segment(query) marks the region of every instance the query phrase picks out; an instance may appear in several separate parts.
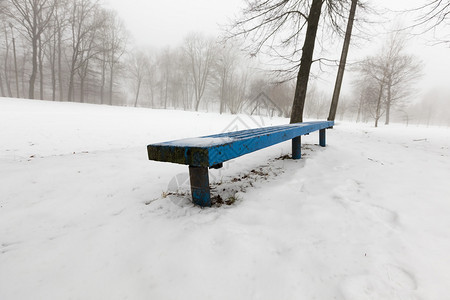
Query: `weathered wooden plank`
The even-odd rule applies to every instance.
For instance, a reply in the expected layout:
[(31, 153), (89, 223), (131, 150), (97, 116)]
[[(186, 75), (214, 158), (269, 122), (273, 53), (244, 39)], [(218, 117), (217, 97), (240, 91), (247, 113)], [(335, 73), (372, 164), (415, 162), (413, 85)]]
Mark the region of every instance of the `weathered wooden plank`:
[(209, 167), (240, 156), (265, 148), (284, 141), (290, 140), (308, 133), (319, 130), (324, 130), (334, 125), (334, 121), (316, 121), (312, 122), (307, 122), (277, 126), (245, 130), (219, 134), (190, 139), (185, 139), (155, 144), (147, 145), (149, 160), (163, 161), (202, 167)]

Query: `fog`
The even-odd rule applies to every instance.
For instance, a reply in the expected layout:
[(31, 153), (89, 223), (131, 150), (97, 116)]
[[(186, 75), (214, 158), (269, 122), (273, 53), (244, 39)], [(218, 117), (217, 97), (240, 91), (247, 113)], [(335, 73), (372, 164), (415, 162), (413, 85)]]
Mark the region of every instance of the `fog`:
[[(244, 104), (252, 101), (263, 91), (273, 102), (282, 115), (290, 115), (294, 91), (292, 81), (276, 87), (276, 83), (287, 78), (269, 71), (286, 67), (277, 64), (278, 60), (267, 51), (252, 53), (244, 49), (252, 44), (250, 39), (235, 40), (225, 45), (221, 43), (231, 23), (239, 16), (246, 1), (240, 0), (225, 1), (217, 0), (175, 1), (107, 0), (103, 2), (74, 0), (67, 6), (56, 5), (62, 1), (55, 1), (55, 5), (42, 8), (47, 17), (43, 31), (30, 38), (32, 23), (24, 22), (17, 6), (24, 2), (3, 2), (0, 26), (0, 66), (2, 70), (0, 79), (1, 95), (5, 97), (27, 97), (34, 99), (87, 102), (92, 103), (210, 111), (229, 113), (243, 113)], [(363, 60), (383, 54), (383, 48), (393, 31), (399, 32), (405, 39), (402, 55), (413, 57), (413, 61), (422, 62), (416, 79), (403, 86), (402, 97), (392, 108), (392, 122), (449, 125), (448, 113), (450, 105), (448, 70), (450, 70), (449, 43), (439, 43), (444, 39), (450, 41), (450, 26), (422, 27), (409, 28), (417, 22), (417, 11), (408, 11), (424, 2), (424, 0), (403, 1), (365, 1), (370, 10), (357, 9), (356, 25), (353, 33), (341, 95), (339, 118), (354, 121), (360, 116), (361, 97), (355, 82), (361, 76), (357, 67)], [(317, 39), (313, 59), (321, 61), (313, 63), (310, 84), (311, 91), (306, 106), (306, 117), (325, 118), (333, 90), (343, 38), (327, 30), (324, 25)], [(202, 72), (206, 75), (204, 84), (196, 85), (193, 69), (194, 64), (208, 67)], [(295, 79), (296, 67), (291, 74)], [(372, 115), (367, 107), (366, 116)]]
[[(109, 5), (119, 11), (133, 37), (136, 44), (156, 48), (161, 48), (166, 46), (177, 47), (190, 32), (202, 32), (210, 35), (219, 36), (224, 34), (224, 29), (239, 13), (245, 2), (238, 0), (223, 1), (217, 0), (212, 1), (208, 0), (185, 1), (181, 0), (154, 2), (139, 0), (124, 1), (116, 0), (108, 0)], [(450, 32), (450, 27), (439, 27), (437, 31), (430, 31), (424, 34), (408, 36), (407, 52), (414, 55), (423, 62), (423, 73), (421, 79), (414, 85), (414, 92), (407, 101), (414, 105), (418, 105), (421, 101), (430, 102), (430, 95), (434, 95), (439, 99), (440, 105), (450, 106), (450, 100), (441, 100), (450, 98), (449, 90), (450, 50), (448, 44), (436, 44), (436, 37), (444, 36)], [(382, 42), (393, 28), (406, 28), (415, 21), (417, 15), (413, 13), (399, 13), (421, 5), (424, 1), (410, 0), (388, 1), (367, 1), (379, 15), (370, 17), (371, 24), (364, 26), (364, 32), (358, 32), (353, 38), (348, 59), (349, 65), (379, 51)], [(322, 67), (313, 69), (318, 78), (314, 80), (316, 85), (326, 92), (331, 93), (334, 84), (336, 67)], [(340, 57), (341, 40), (335, 40), (333, 46), (321, 51), (316, 50), (316, 56), (336, 60)], [(352, 93), (352, 83), (358, 75), (347, 69), (343, 84), (343, 94), (348, 95)], [(405, 30), (405, 33), (416, 33), (420, 31)], [(259, 59), (264, 62), (263, 54)], [(363, 36), (367, 33), (371, 36)]]

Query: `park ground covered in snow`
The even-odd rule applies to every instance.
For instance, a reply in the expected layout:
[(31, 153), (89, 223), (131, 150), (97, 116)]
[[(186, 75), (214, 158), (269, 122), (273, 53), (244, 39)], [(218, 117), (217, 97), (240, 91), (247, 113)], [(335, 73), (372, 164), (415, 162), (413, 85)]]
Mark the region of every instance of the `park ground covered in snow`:
[(284, 159), (290, 154), (290, 143), (286, 142), (231, 161), (219, 170), (211, 170), (213, 195), (230, 203), (202, 209), (189, 202), (186, 166), (147, 160), (146, 144), (217, 133), (238, 128), (266, 126), (288, 123), (287, 119), (266, 119), (229, 115), (23, 100), (0, 98), (0, 299), (450, 299), (450, 128), (429, 128), (399, 125), (377, 128), (367, 124), (339, 123), (327, 133), (327, 148), (318, 147), (318, 132), (302, 138), (303, 160)]

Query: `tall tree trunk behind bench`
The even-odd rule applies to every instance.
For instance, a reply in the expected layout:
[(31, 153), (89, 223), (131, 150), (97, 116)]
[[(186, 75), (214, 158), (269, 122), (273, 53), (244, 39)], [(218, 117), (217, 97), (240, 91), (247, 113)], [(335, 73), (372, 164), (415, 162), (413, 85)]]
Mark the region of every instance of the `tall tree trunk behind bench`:
[(291, 114), (290, 123), (297, 123), (303, 121), (303, 113), (306, 95), (307, 88), (313, 55), (316, 36), (321, 12), (322, 0), (313, 0), (308, 18), (308, 24), (304, 44), (302, 50), (302, 54), (299, 72), (298, 73), (295, 93), (293, 105)]
[(337, 109), (340, 93), (341, 88), (344, 74), (348, 51), (349, 48), (355, 13), (358, 0), (352, 0), (352, 2), (347, 26), (345, 36), (343, 47), (341, 55), (339, 67), (335, 85), (330, 108), (328, 119), (328, 121), (334, 121)]

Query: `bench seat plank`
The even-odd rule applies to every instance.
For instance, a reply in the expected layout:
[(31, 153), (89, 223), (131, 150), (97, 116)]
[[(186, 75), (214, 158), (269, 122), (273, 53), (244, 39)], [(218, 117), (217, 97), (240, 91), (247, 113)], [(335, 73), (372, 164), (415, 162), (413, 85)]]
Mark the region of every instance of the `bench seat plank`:
[(286, 141), (311, 132), (332, 127), (335, 123), (332, 121), (314, 121), (261, 128), (237, 131), (212, 135), (196, 138), (190, 138), (148, 145), (147, 147), (149, 160), (152, 160), (177, 163), (198, 167), (210, 167), (240, 156), (268, 147), (281, 142)]

